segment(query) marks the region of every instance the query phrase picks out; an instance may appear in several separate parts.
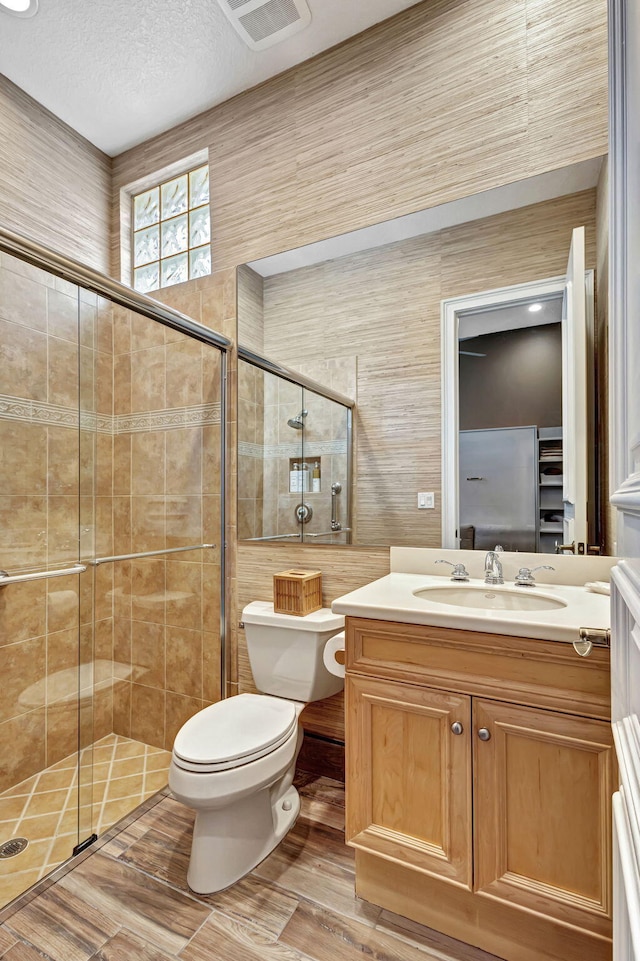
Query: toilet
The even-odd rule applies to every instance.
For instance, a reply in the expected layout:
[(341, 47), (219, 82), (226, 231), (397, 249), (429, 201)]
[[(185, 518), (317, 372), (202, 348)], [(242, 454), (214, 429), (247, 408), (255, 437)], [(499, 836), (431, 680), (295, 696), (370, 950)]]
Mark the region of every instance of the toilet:
[(247, 645), (254, 681), (261, 694), (242, 694), (221, 701), (197, 713), (186, 722), (175, 737), (169, 774), (169, 786), (175, 798), (196, 811), (187, 881), (195, 893), (207, 894), (222, 890), (246, 875), (275, 848), (295, 823), (300, 807), (299, 795), (293, 784), (296, 760), (304, 737), (299, 717), (306, 704), (332, 695), (343, 689), (344, 679), (329, 672), (323, 658), (326, 644), (343, 630), (345, 618), (325, 608), (303, 617), (275, 613), (271, 602), (253, 601), (242, 612)]

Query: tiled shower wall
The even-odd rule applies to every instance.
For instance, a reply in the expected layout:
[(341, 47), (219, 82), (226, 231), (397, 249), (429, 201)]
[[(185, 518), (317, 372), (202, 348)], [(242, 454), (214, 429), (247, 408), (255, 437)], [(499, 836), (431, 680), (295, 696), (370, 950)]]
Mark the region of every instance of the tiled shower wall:
[[(302, 389), (296, 385), (241, 362), (239, 369), (238, 533), (240, 539), (300, 532), (295, 513), (297, 506), (303, 502), (312, 508), (313, 514), (303, 533), (329, 532), (331, 520), (331, 484), (335, 479), (341, 482), (344, 492), (340, 502), (340, 521), (346, 527), (347, 463), (346, 410), (336, 403)], [(300, 493), (290, 490), (290, 471), (293, 463), (307, 463), (310, 474), (316, 460), (321, 465), (321, 492)], [(304, 435), (289, 426), (288, 420), (297, 417), (303, 407), (309, 410)], [(323, 382), (330, 385), (332, 380), (328, 376)], [(334, 539), (345, 535), (333, 535)]]
[[(316, 459), (321, 467), (321, 492), (307, 494), (304, 501), (313, 508), (313, 518), (305, 525), (304, 534), (327, 532), (331, 527), (331, 486), (335, 481), (341, 484), (342, 490), (338, 495), (336, 505), (337, 520), (344, 527), (348, 527), (348, 457), (347, 408), (312, 392), (304, 390), (304, 406), (309, 412), (304, 424), (303, 459), (311, 472)], [(357, 360), (355, 356), (325, 359), (321, 356), (308, 355), (297, 364), (295, 370), (321, 385), (356, 401), (357, 379)], [(283, 435), (291, 437), (292, 431), (286, 424), (289, 417), (288, 397), (285, 392), (277, 412), (277, 424), (283, 425)], [(291, 493), (284, 517), (279, 517), (279, 524), (291, 523), (291, 516), (299, 497)], [(285, 477), (280, 466), (279, 490), (288, 491), (288, 458), (284, 458)], [(318, 543), (347, 543), (346, 534), (337, 534), (319, 539)], [(265, 498), (265, 522), (275, 507)], [(268, 443), (266, 426), (264, 444)]]
[[(225, 452), (226, 456), (226, 483), (225, 487), (226, 535), (225, 567), (226, 575), (225, 597), (226, 611), (226, 630), (225, 661), (227, 694), (237, 694), (237, 625), (238, 621), (236, 573), (237, 511), (237, 421), (236, 402), (237, 366), (235, 346), (236, 336), (236, 270), (226, 270), (156, 292), (156, 298), (198, 322), (220, 333), (231, 341), (232, 345), (227, 354), (227, 378), (226, 389), (221, 385), (227, 403)], [(218, 689), (220, 664), (216, 653), (216, 658), (203, 658), (203, 700), (207, 700), (205, 684)], [(178, 702), (167, 692), (166, 704), (169, 710), (178, 707), (194, 712), (197, 698)], [(215, 483), (220, 491), (220, 466), (217, 462), (211, 465), (211, 473), (207, 483)], [(213, 632), (219, 623), (216, 610), (214, 628), (207, 612), (203, 613), (205, 633)], [(211, 349), (208, 364), (218, 363), (217, 352)], [(168, 718), (174, 725), (178, 712), (174, 711)], [(201, 670), (197, 662), (190, 665), (192, 672)], [(186, 559), (193, 555), (181, 555), (186, 564)], [(164, 738), (169, 743), (168, 729)], [(216, 590), (215, 598), (220, 597), (220, 591)]]
[[(111, 319), (109, 305), (95, 297), (65, 282), (5, 254), (0, 256), (0, 566), (11, 573), (26, 568), (40, 569), (74, 565), (79, 555), (79, 530), (82, 525), (89, 549), (93, 531), (95, 433), (103, 412), (109, 420), (111, 400)], [(0, 791), (77, 750), (79, 732), (76, 696), (79, 659), (86, 661), (81, 684), (90, 686), (94, 623), (92, 573), (82, 575), (11, 585), (0, 589), (0, 636), (3, 694), (0, 700)], [(86, 698), (82, 705), (83, 742), (111, 730), (111, 656), (112, 620), (109, 611), (101, 604), (96, 612), (95, 633), (103, 678), (94, 702)], [(99, 506), (101, 528), (111, 531), (111, 503), (103, 501)], [(79, 431), (79, 401), (84, 409)]]
[[(10, 571), (68, 566), (87, 558), (204, 543), (216, 543), (216, 549), (87, 568), (87, 573), (0, 588), (0, 638), (3, 696), (0, 700), (0, 792), (111, 731), (168, 749), (185, 718), (220, 697), (220, 353), (140, 316), (99, 299), (14, 258), (0, 256), (0, 568)], [(214, 329), (219, 315), (214, 292), (208, 305)], [(77, 707), (78, 665), (84, 695)]]
[[(303, 535), (329, 532), (331, 525), (331, 486), (334, 480), (342, 484), (342, 493), (338, 495), (338, 519), (346, 528), (347, 468), (347, 416), (345, 408), (326, 398), (287, 382), (268, 377), (265, 385), (264, 430), (261, 439), (263, 461), (260, 467), (264, 476), (263, 529), (265, 534), (299, 532), (294, 510), (302, 502), (313, 509), (312, 517), (304, 526)], [(290, 492), (290, 469), (292, 461), (307, 464), (310, 476), (315, 462), (319, 463), (321, 470), (321, 491), (304, 493)], [(343, 379), (338, 375), (340, 360), (326, 364), (322, 361), (298, 365), (295, 369), (330, 388)], [(290, 428), (288, 420), (297, 416), (302, 408), (307, 410), (304, 433)], [(346, 535), (333, 535), (335, 540)], [(331, 534), (325, 540), (331, 542)]]
[[(264, 426), (264, 374), (244, 361), (238, 364), (238, 445), (238, 535), (241, 539), (259, 537), (268, 532), (263, 529), (263, 503), (264, 483), (263, 472), (259, 464)], [(237, 269), (237, 307), (238, 317), (243, 319), (242, 329), (238, 328), (237, 337), (239, 345), (262, 355), (264, 344), (263, 291), (263, 278), (245, 264)]]
[[(270, 492), (263, 470), (263, 440), (265, 428), (265, 376), (261, 370), (241, 360), (238, 369), (238, 507), (238, 535), (240, 539), (252, 538), (276, 532), (263, 525), (264, 495), (269, 496)], [(239, 292), (242, 285), (242, 276), (238, 274)]]
[(128, 554), (209, 543), (216, 548), (114, 563), (113, 611), (114, 615), (114, 732), (169, 750), (179, 728), (189, 716), (220, 698), (220, 383), (220, 352), (118, 307), (114, 321), (114, 448), (112, 482), (114, 510), (113, 554)]

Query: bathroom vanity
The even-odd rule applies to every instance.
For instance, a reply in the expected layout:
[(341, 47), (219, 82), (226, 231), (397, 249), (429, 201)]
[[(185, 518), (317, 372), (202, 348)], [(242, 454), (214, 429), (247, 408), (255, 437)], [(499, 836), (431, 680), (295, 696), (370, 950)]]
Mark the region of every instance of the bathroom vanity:
[[(428, 600), (423, 588), (454, 588), (448, 578), (405, 572), (391, 575), (334, 602), (334, 610), (347, 615), (346, 653), (347, 842), (356, 849), (356, 885), (358, 896), (512, 961), (600, 961), (611, 957), (611, 797), (616, 785), (610, 718), (609, 650), (595, 645), (587, 658), (579, 656), (570, 641), (579, 634), (572, 618), (587, 620), (578, 626), (608, 628), (608, 597), (588, 593), (579, 583), (586, 571), (606, 579), (612, 559), (595, 559), (602, 569), (578, 566), (571, 586), (558, 584), (559, 577), (568, 580), (565, 561), (592, 561), (584, 558), (557, 558), (556, 582), (520, 589), (523, 597), (556, 599), (561, 606), (534, 611), (485, 610)], [(487, 595), (513, 594), (513, 582), (489, 590), (473, 577), (467, 586)], [(426, 555), (424, 571), (444, 552), (401, 551), (403, 555)], [(511, 555), (520, 565), (525, 555)]]

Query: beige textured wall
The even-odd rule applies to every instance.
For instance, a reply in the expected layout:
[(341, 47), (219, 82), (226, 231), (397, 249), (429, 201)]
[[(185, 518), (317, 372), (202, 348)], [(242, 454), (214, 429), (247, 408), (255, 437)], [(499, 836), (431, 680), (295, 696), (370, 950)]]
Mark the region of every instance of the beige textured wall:
[(238, 286), (238, 325), (237, 338), (239, 344), (259, 354), (264, 354), (263, 281), (262, 277), (245, 264), (238, 266), (237, 282)]
[(68, 256), (108, 273), (109, 267), (111, 159), (100, 151), (0, 74), (0, 226), (24, 235)]
[[(330, 546), (310, 547), (303, 545), (251, 545), (246, 542), (238, 546), (237, 612), (240, 617), (243, 607), (255, 599), (273, 600), (273, 574), (292, 568), (323, 571), (323, 605), (329, 607), (333, 599), (389, 573), (389, 550), (384, 548), (376, 549), (343, 548)], [(344, 706), (342, 692), (330, 698), (308, 706), (301, 717), (306, 731), (344, 740)], [(238, 640), (238, 691), (255, 691), (246, 648), (244, 631), (240, 630)]]
[(328, 52), (117, 157), (114, 161), (113, 228), (113, 272), (119, 276), (119, 190), (128, 183), (204, 148), (209, 150), (213, 248), (216, 267), (229, 267), (345, 231), (444, 202), (607, 152), (606, 1), (581, 0), (569, 5), (559, 0), (427, 0)]

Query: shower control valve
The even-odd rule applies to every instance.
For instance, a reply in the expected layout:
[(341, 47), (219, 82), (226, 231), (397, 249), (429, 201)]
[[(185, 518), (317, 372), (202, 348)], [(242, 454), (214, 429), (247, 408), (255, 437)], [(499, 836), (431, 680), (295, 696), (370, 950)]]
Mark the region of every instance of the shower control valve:
[(313, 514), (313, 510), (311, 506), (307, 504), (301, 503), (296, 506), (295, 510), (295, 514), (298, 524), (307, 524), (312, 518)]

